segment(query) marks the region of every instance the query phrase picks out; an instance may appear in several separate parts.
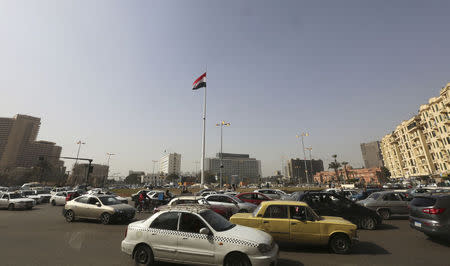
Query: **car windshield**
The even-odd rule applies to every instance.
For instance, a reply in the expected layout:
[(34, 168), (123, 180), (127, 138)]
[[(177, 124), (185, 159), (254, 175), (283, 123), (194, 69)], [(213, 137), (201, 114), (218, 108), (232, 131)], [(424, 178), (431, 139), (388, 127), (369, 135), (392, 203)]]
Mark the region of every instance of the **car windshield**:
[(200, 213), (200, 214), (214, 230), (219, 232), (228, 230), (234, 227), (235, 225), (230, 222), (220, 215), (213, 211), (209, 210), (206, 210)]
[(378, 199), (381, 195), (381, 193), (374, 193), (370, 195), (367, 199), (375, 200), (379, 200)]
[(111, 196), (109, 197), (99, 197), (99, 198), (103, 205), (114, 205), (121, 204), (123, 203), (115, 198), (116, 197)]
[(22, 196), (21, 195), (17, 193), (12, 193), (14, 194), (9, 194), (11, 200), (12, 199), (22, 198)]

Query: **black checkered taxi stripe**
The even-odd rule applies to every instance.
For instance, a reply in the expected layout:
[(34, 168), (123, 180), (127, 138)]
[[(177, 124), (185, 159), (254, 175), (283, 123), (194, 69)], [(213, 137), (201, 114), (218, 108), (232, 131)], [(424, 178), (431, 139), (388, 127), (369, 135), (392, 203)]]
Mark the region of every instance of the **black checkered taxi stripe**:
[(257, 247), (259, 245), (255, 243), (234, 238), (218, 236), (210, 236), (202, 234), (185, 232), (170, 230), (158, 229), (150, 228), (146, 229), (144, 228), (130, 227), (130, 230), (146, 232), (155, 233), (159, 235), (172, 235), (185, 237), (197, 239), (210, 239), (215, 242), (223, 242), (237, 245), (253, 247)]

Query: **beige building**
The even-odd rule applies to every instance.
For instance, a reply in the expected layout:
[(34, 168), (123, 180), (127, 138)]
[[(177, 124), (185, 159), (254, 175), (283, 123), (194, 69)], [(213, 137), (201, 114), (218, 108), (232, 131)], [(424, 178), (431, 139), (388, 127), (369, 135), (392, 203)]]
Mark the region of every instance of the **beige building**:
[(170, 153), (162, 157), (159, 162), (160, 172), (161, 173), (168, 175), (174, 174), (179, 175), (181, 171), (181, 154), (174, 153)]
[(450, 109), (450, 82), (441, 91), (439, 96), (429, 99), (428, 104), (421, 105), (418, 114), (410, 119), (402, 122), (391, 134), (384, 136), (381, 142), (381, 148), (385, 165), (391, 172), (391, 176), (395, 178), (406, 177), (411, 177), (446, 174), (450, 171), (450, 136), (449, 131), (450, 119), (449, 115)]
[(63, 162), (59, 160), (62, 148), (54, 144), (56, 143), (45, 141), (36, 141), (40, 126), (40, 118), (18, 114), (12, 118), (0, 118), (0, 169), (23, 167), (27, 168), (35, 166), (38, 163), (39, 157), (43, 157), (55, 166), (62, 166)]
[(88, 184), (95, 187), (100, 187), (104, 185), (107, 179), (108, 175), (109, 168), (107, 165), (95, 164), (91, 164), (92, 168), (92, 173), (89, 174), (89, 180), (86, 180), (88, 169), (89, 164), (85, 163), (81, 163), (83, 164), (78, 164), (74, 165), (71, 173), (66, 183), (70, 185), (78, 185), (87, 183)]

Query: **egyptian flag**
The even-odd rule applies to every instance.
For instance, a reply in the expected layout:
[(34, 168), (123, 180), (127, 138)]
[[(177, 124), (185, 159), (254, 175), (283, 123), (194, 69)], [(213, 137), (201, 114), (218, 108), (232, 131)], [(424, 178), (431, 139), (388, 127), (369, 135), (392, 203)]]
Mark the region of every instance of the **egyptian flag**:
[(203, 87), (206, 87), (206, 72), (203, 74), (198, 78), (197, 78), (193, 84), (193, 90), (197, 90)]

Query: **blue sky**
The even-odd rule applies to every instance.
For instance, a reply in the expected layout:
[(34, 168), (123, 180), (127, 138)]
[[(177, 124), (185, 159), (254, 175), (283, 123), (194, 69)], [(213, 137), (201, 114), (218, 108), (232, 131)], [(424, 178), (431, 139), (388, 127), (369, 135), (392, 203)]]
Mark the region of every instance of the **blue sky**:
[(42, 117), (42, 124), (39, 138), (54, 141), (63, 147), (63, 156), (75, 156), (77, 139), (87, 141), (81, 152), (82, 156), (91, 157), (98, 163), (105, 163), (107, 151), (118, 154), (110, 160), (112, 171), (126, 174), (129, 169), (152, 171), (152, 160), (160, 158), (165, 150), (182, 153), (182, 170), (192, 171), (201, 154), (201, 131), (202, 91), (191, 92), (191, 83), (208, 67), (207, 156), (213, 156), (219, 149), (219, 130), (214, 124), (223, 119), (232, 123), (224, 132), (224, 152), (248, 153), (262, 161), (263, 174), (268, 175), (281, 167), (282, 158), (301, 157), (301, 149), (295, 135), (300, 132), (310, 132), (304, 143), (313, 148), (313, 157), (329, 162), (332, 154), (356, 167), (363, 165), (359, 143), (375, 140), (390, 132), (400, 122), (411, 117), (428, 98), (439, 94), (439, 89), (450, 81), (450, 1), (444, 1), (168, 1), (42, 1), (0, 1), (0, 116), (7, 117), (19, 113)]

